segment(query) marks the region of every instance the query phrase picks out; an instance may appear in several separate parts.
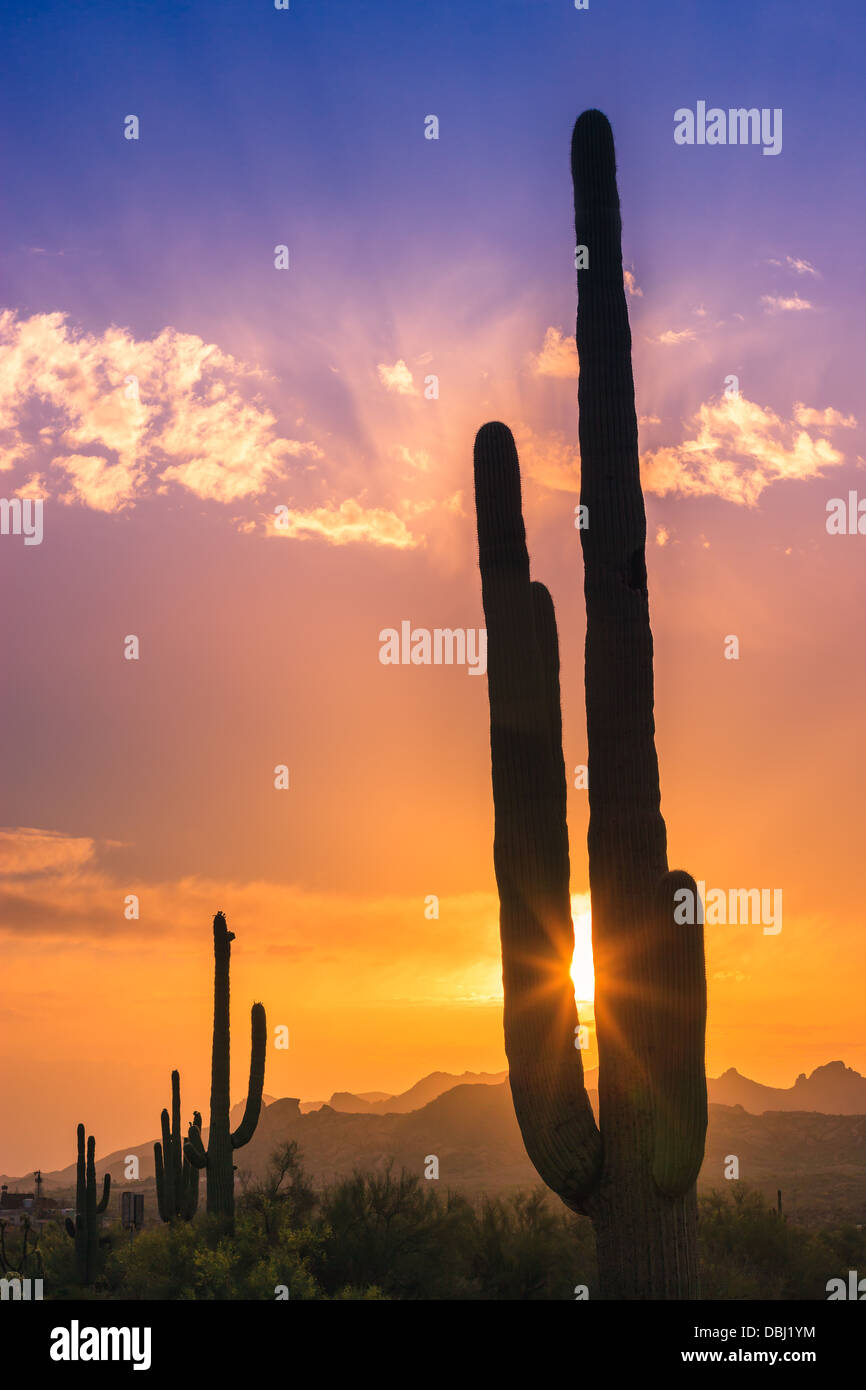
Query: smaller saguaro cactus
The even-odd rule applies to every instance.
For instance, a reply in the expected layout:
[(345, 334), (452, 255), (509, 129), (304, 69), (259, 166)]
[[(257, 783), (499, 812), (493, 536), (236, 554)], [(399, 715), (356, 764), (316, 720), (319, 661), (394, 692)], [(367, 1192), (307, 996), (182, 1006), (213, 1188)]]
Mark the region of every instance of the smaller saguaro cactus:
[[(162, 1142), (154, 1143), (155, 1170), (158, 1208), (161, 1221), (191, 1220), (197, 1210), (199, 1197), (199, 1170), (184, 1153), (181, 1132), (180, 1076), (175, 1069), (171, 1075), (171, 1118), (167, 1109), (163, 1109), (161, 1116)], [(202, 1116), (195, 1110), (191, 1128), (201, 1130)]]
[(211, 1110), (207, 1150), (203, 1143), (200, 1126), (191, 1125), (184, 1146), (184, 1154), (195, 1168), (206, 1170), (207, 1212), (220, 1218), (227, 1230), (234, 1229), (234, 1150), (247, 1144), (255, 1131), (260, 1113), (264, 1079), (267, 1033), (265, 1009), (261, 1003), (253, 1003), (251, 1011), (251, 1059), (247, 1101), (240, 1125), (233, 1133), (230, 1128), (230, 1070), (229, 979), (231, 943), (236, 937), (228, 930), (224, 914), (218, 911), (213, 920), (214, 960), (214, 1014), (212, 1056)]
[(77, 1128), (78, 1155), (77, 1160), (76, 1216), (74, 1224), (68, 1217), (65, 1224), (67, 1232), (74, 1240), (79, 1279), (82, 1285), (90, 1285), (96, 1277), (100, 1241), (98, 1231), (97, 1217), (104, 1213), (108, 1205), (111, 1181), (110, 1174), (104, 1174), (102, 1198), (97, 1201), (97, 1183), (95, 1167), (95, 1137), (87, 1136), (85, 1160), (85, 1127), (80, 1123)]
[(32, 1228), (29, 1218), (25, 1217), (22, 1224), (21, 1236), (17, 1250), (13, 1250), (6, 1240), (7, 1221), (0, 1221), (0, 1271), (5, 1276), (24, 1279), (43, 1276), (42, 1256), (37, 1247), (39, 1236)]

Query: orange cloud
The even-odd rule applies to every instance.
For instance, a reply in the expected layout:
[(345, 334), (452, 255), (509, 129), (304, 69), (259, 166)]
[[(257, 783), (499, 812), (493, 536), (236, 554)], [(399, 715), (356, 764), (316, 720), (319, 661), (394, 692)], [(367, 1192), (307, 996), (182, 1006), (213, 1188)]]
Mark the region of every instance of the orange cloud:
[(521, 462), (521, 469), (524, 475), (530, 477), (538, 484), (551, 490), (578, 493), (580, 489), (580, 451), (560, 433), (554, 432), (538, 435), (525, 425), (518, 425), (514, 431)]
[(38, 873), (75, 870), (93, 858), (94, 840), (84, 837), (72, 837), (59, 832), (28, 827), (0, 828), (0, 876), (11, 877)]
[(51, 460), (51, 467), (64, 470), (72, 482), (71, 490), (61, 495), (59, 500), (66, 504), (81, 502), (93, 509), (110, 513), (123, 509), (135, 496), (143, 471), (128, 464), (120, 462), (112, 464), (102, 457), (74, 454), (66, 456), (59, 456)]
[(336, 545), (362, 542), (401, 549), (411, 549), (419, 546), (422, 542), (409, 531), (404, 521), (395, 512), (379, 508), (364, 508), (358, 500), (347, 499), (337, 507), (332, 505), (306, 510), (293, 510), (282, 507), (276, 516), (267, 520), (266, 535), (294, 539), (319, 538)]
[(820, 410), (807, 407), (802, 403), (797, 402), (794, 407), (794, 419), (803, 426), (813, 426), (824, 429), (841, 428), (854, 428), (858, 424), (854, 415), (844, 416), (838, 411), (831, 407)]
[(643, 290), (637, 285), (634, 273), (630, 269), (625, 269), (623, 275), (624, 285), (628, 294), (634, 297), (643, 297)]
[(542, 348), (540, 352), (531, 356), (532, 367), (536, 375), (560, 378), (576, 378), (579, 374), (578, 357), (575, 340), (570, 336), (565, 338), (560, 329), (550, 326), (546, 331)]

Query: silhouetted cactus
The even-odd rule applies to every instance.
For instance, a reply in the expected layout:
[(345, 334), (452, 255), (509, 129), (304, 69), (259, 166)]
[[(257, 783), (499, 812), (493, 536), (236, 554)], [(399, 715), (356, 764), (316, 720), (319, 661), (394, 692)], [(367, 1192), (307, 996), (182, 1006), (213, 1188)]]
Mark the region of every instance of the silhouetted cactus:
[(692, 1298), (697, 1296), (695, 1180), (703, 1157), (707, 1113), (704, 1061), (706, 994), (702, 928), (674, 924), (674, 894), (685, 887), (698, 896), (690, 875), (668, 871), (654, 736), (652, 650), (645, 563), (645, 516), (640, 481), (630, 336), (622, 270), (621, 226), (612, 132), (603, 114), (589, 110), (576, 123), (572, 147), (577, 243), (588, 248), (588, 267), (578, 271), (579, 424), (582, 504), (588, 508), (588, 526), (582, 530), (587, 618), (585, 661), (590, 819), (588, 839), (599, 1061), (599, 1133), (584, 1086), (570, 967), (575, 943), (570, 907), (565, 775), (561, 744), (558, 641), (552, 601), (543, 585), (531, 582), (522, 513), (518, 458), (512, 436), (502, 423), (483, 426), (476, 439), (475, 476), (480, 566), (488, 640), (488, 672), (495, 827), (494, 859), (501, 906), (505, 1038), (515, 1110), (529, 1155), (544, 1181), (573, 1209), (590, 1215), (595, 1226), (602, 1296), (620, 1298)]
[(231, 943), (235, 934), (228, 931), (224, 914), (218, 911), (213, 921), (215, 971), (214, 976), (214, 1011), (210, 1124), (206, 1151), (202, 1140), (200, 1125), (191, 1124), (184, 1145), (184, 1154), (195, 1168), (206, 1168), (207, 1211), (222, 1218), (227, 1228), (232, 1229), (234, 1216), (234, 1150), (247, 1144), (255, 1131), (260, 1112), (264, 1078), (267, 1030), (263, 1004), (254, 1003), (251, 1010), (251, 1060), (247, 1101), (241, 1123), (234, 1132), (230, 1132), (230, 1071), (229, 978)]
[(67, 1218), (65, 1224), (67, 1232), (74, 1240), (79, 1282), (83, 1285), (93, 1284), (98, 1268), (98, 1254), (100, 1243), (98, 1217), (107, 1209), (109, 1199), (111, 1180), (109, 1173), (104, 1174), (102, 1198), (97, 1202), (97, 1182), (95, 1168), (95, 1140), (93, 1136), (87, 1137), (85, 1158), (85, 1127), (80, 1123), (77, 1128), (78, 1157), (77, 1161), (76, 1212), (75, 1223)]
[[(171, 1075), (172, 1100), (171, 1117), (165, 1108), (161, 1114), (162, 1142), (154, 1143), (155, 1171), (159, 1216), (165, 1223), (179, 1219), (187, 1221), (194, 1216), (198, 1206), (199, 1192), (199, 1168), (192, 1164), (185, 1153), (181, 1132), (180, 1080), (178, 1071), (174, 1070)], [(201, 1115), (196, 1110), (191, 1126), (200, 1132), (202, 1123)]]
[(43, 1278), (43, 1266), (41, 1253), (38, 1249), (39, 1232), (34, 1232), (29, 1219), (26, 1215), (22, 1222), (20, 1237), (16, 1251), (7, 1240), (6, 1233), (9, 1222), (0, 1219), (0, 1271), (4, 1275), (22, 1279)]

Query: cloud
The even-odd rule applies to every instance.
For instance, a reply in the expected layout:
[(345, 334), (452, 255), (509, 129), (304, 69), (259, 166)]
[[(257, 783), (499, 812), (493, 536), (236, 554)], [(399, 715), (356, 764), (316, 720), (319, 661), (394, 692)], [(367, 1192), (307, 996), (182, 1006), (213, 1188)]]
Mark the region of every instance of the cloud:
[[(803, 275), (805, 274), (820, 278), (820, 272), (809, 262), (801, 258), (786, 255), (784, 264), (797, 274)], [(784, 263), (777, 259), (770, 258), (767, 263), (777, 267), (782, 267)]]
[(814, 307), (810, 302), (795, 295), (790, 297), (764, 295), (760, 298), (768, 313), (787, 312), (798, 312), (810, 310)]
[(399, 549), (417, 548), (422, 542), (410, 532), (402, 518), (392, 511), (378, 508), (364, 508), (358, 500), (347, 499), (337, 507), (332, 504), (308, 510), (286, 510), (267, 520), (267, 535), (292, 539), (321, 538), (334, 545), (342, 545), (360, 542)]
[(432, 461), (429, 453), (423, 449), (412, 450), (406, 446), (401, 445), (396, 447), (394, 455), (415, 473), (430, 473)]
[(381, 383), (388, 390), (401, 395), (417, 395), (418, 391), (410, 369), (404, 360), (400, 359), (392, 366), (382, 363), (378, 364), (377, 369)]
[(537, 354), (531, 355), (532, 368), (536, 375), (558, 378), (577, 378), (579, 374), (578, 355), (574, 337), (564, 337), (560, 329), (552, 326), (546, 329), (542, 350)]
[[(432, 1005), (491, 1002), (501, 1004), (501, 965), (499, 957), (498, 904), (494, 893), (469, 892), (442, 900), (448, 911), (430, 938), (417, 930), (419, 895), (364, 895), (303, 889), (300, 885), (261, 880), (214, 880), (192, 876), (172, 881), (120, 880), (93, 870), (0, 881), (0, 937), (16, 937), (16, 951), (50, 945), (54, 961), (64, 962), (80, 946), (98, 944), (101, 961), (115, 953), (133, 960), (141, 957), (142, 921), (146, 917), (148, 941), (170, 942), (173, 958), (181, 970), (193, 969), (194, 989), (206, 997), (213, 966), (208, 940), (214, 910), (224, 908), (230, 926), (243, 940), (245, 966), (266, 970), (271, 978), (288, 960), (308, 1006), (332, 1006), (335, 992), (380, 1004), (423, 1002)], [(124, 898), (134, 892), (140, 899), (142, 920), (124, 918)], [(140, 965), (146, 975), (154, 961)]]
[[(288, 460), (303, 456), (320, 459), (322, 453), (314, 443), (281, 437), (274, 414), (255, 395), (264, 373), (239, 361), (199, 337), (167, 327), (150, 340), (136, 340), (127, 330), (113, 326), (94, 334), (73, 331), (62, 313), (36, 314), (23, 320), (7, 310), (0, 315), (0, 468), (25, 463), (42, 471), (50, 464), (66, 503), (80, 503), (104, 512), (118, 512), (173, 483), (202, 498), (226, 503), (258, 495), (285, 473)], [(42, 422), (34, 443), (25, 442), (20, 427), (37, 412)]]
[(660, 524), (657, 528), (655, 538), (655, 543), (660, 547), (666, 546), (670, 538), (670, 534), (667, 528)]
[(71, 490), (59, 496), (62, 503), (83, 502), (92, 509), (110, 513), (120, 510), (134, 498), (140, 477), (140, 471), (124, 463), (109, 464), (102, 456), (72, 455), (52, 459), (51, 467), (64, 470), (71, 480)]
[(525, 425), (518, 425), (514, 431), (521, 464), (521, 472), (542, 486), (553, 490), (580, 493), (580, 458), (579, 449), (561, 434), (554, 432), (538, 435)]
[(688, 328), (679, 331), (670, 329), (665, 331), (654, 339), (649, 339), (663, 345), (676, 345), (682, 342), (694, 340), (696, 336), (694, 330)]
[[(671, 493), (690, 496), (714, 495), (739, 505), (754, 506), (763, 491), (775, 481), (821, 477), (825, 468), (841, 465), (844, 456), (826, 439), (812, 437), (796, 418), (785, 422), (770, 409), (762, 407), (741, 395), (703, 403), (689, 422), (693, 436), (678, 445), (662, 447), (642, 455), (641, 465), (644, 489), (662, 496)], [(824, 412), (812, 412), (823, 417)]]
[(806, 274), (818, 277), (820, 274), (814, 266), (806, 260), (788, 255), (786, 258), (787, 265), (798, 274)]
[(629, 295), (635, 297), (643, 297), (643, 290), (637, 286), (634, 272), (626, 268), (623, 273), (624, 286)]
[(73, 871), (90, 860), (94, 851), (94, 842), (91, 838), (69, 836), (61, 832), (28, 827), (0, 828), (0, 877), (13, 877), (63, 871)]
[(857, 421), (854, 415), (845, 416), (831, 407), (820, 410), (808, 407), (799, 402), (794, 405), (794, 419), (802, 426), (813, 426), (824, 429), (840, 428), (855, 428)]

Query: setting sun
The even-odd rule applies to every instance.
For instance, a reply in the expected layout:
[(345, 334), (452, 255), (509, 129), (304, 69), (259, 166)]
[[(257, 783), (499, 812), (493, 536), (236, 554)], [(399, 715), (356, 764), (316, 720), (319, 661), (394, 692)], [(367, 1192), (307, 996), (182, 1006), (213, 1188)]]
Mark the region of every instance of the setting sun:
[(575, 949), (570, 973), (575, 987), (575, 996), (578, 1001), (592, 1001), (594, 997), (594, 972), (591, 936), (591, 914), (588, 894), (572, 895), (572, 913), (575, 935)]

